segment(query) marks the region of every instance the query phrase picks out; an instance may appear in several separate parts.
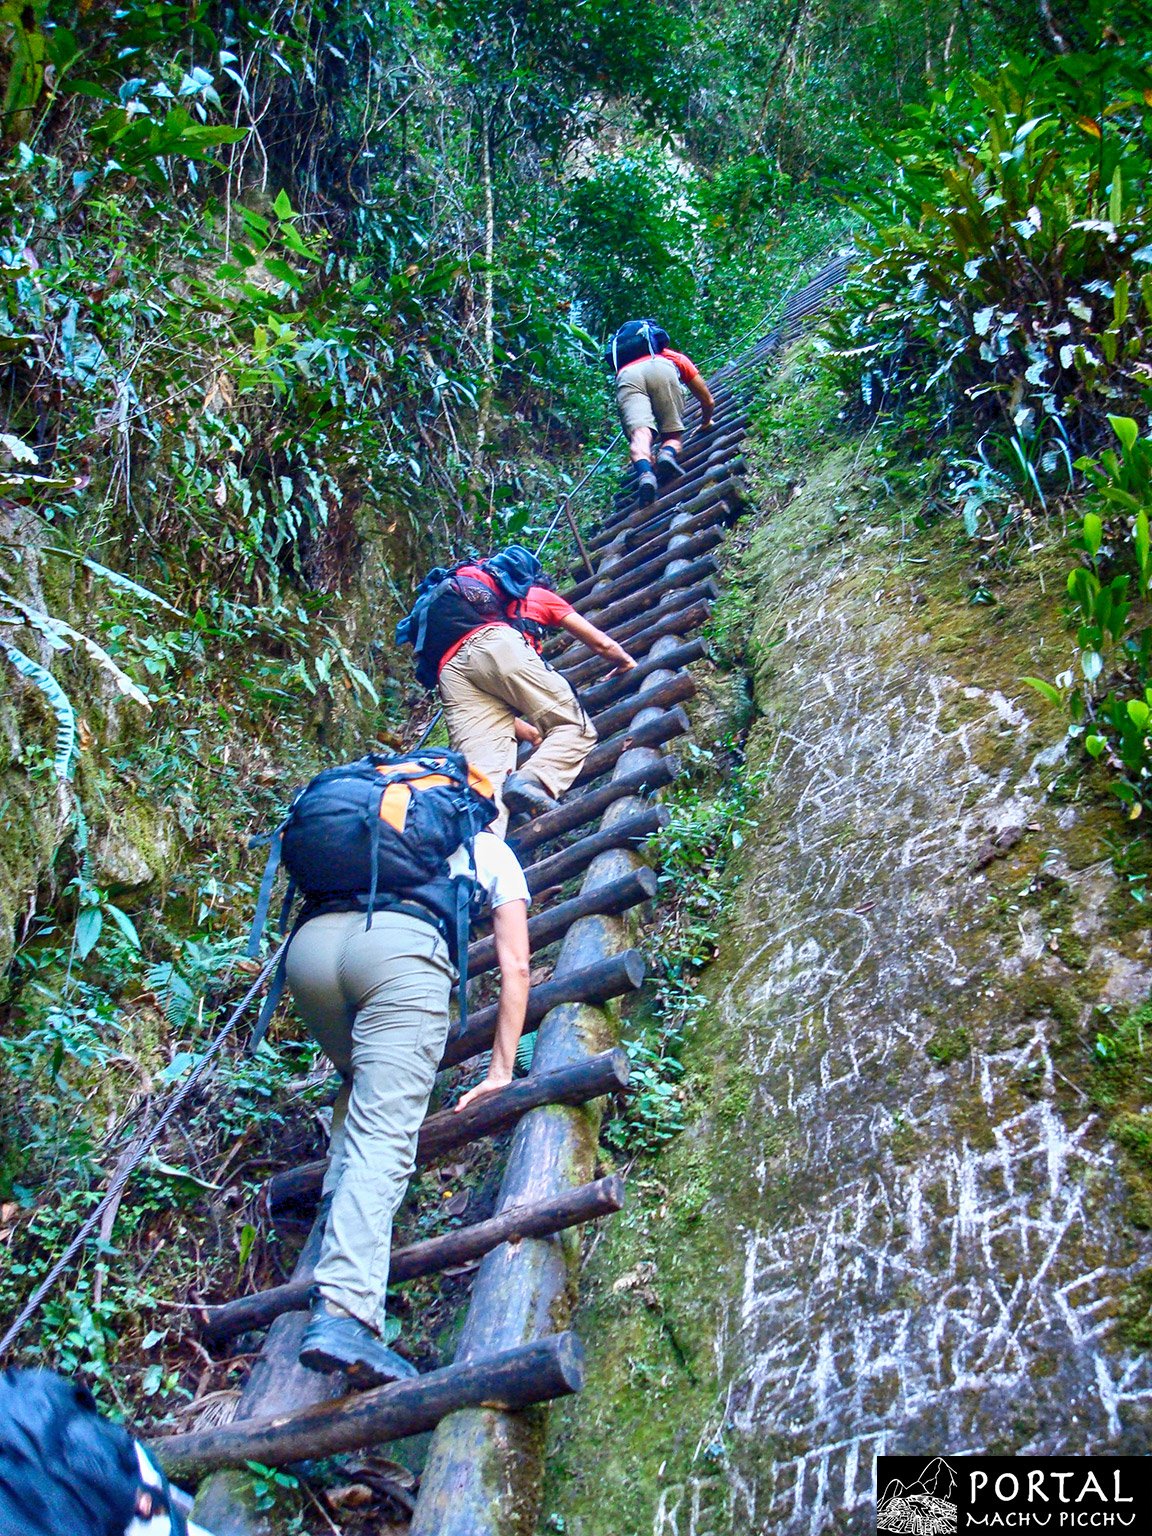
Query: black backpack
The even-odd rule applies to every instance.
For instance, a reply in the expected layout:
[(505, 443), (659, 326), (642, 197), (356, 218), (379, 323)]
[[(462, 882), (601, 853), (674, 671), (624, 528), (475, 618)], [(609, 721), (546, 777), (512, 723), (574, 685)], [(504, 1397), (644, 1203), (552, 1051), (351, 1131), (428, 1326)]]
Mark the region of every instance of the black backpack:
[(47, 1370), (10, 1370), (0, 1373), (0, 1536), (123, 1536), (135, 1518), (138, 1495), (147, 1490), (157, 1522), (167, 1515), (170, 1536), (186, 1536), (187, 1524), (173, 1502), (168, 1482), (152, 1459), (122, 1427), (102, 1418), (88, 1389)]
[(644, 356), (656, 356), (670, 345), (670, 336), (653, 318), (627, 321), (609, 338), (604, 354), (604, 361), (615, 371)]
[[(469, 559), (449, 568), (434, 568), (420, 583), (414, 608), (396, 629), (396, 642), (414, 646), (417, 680), (430, 691), (436, 688), (440, 663), (447, 650), (482, 623), (509, 623), (520, 627), (510, 616), (509, 603), (523, 599), (533, 582), (543, 574), (541, 564), (531, 552), (515, 544), (486, 560)], [(468, 566), (478, 566), (495, 579), (501, 591), (495, 592), (486, 583), (460, 573)]]
[[(296, 794), (285, 820), (273, 831), (249, 944), (249, 955), (255, 959), (268, 912), (276, 871), (282, 861), (290, 877), (280, 919), (280, 931), (285, 933), (297, 891), (306, 898), (291, 932), (320, 911), (365, 911), (368, 930), (376, 910), (402, 910), (424, 919), (441, 931), (457, 969), (465, 964), (472, 901), (476, 888), (474, 873), (451, 875), (448, 857), (463, 844), (473, 865), (473, 840), (498, 814), (489, 780), (458, 753), (438, 748), (401, 756), (376, 754), (321, 772)], [(264, 1003), (251, 1044), (257, 1046), (283, 991), (283, 958)], [(465, 986), (459, 986), (460, 1018), (466, 1022)]]

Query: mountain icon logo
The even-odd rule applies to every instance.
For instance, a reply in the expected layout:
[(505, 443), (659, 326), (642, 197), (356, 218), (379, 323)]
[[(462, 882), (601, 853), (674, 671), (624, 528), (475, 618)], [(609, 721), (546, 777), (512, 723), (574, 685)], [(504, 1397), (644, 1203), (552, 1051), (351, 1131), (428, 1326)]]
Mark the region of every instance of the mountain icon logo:
[(956, 1533), (958, 1526), (958, 1511), (954, 1496), (958, 1475), (945, 1459), (938, 1456), (927, 1463), (918, 1478), (911, 1482), (904, 1482), (898, 1478), (890, 1478), (877, 1504), (877, 1531), (916, 1536), (943, 1536), (947, 1533)]

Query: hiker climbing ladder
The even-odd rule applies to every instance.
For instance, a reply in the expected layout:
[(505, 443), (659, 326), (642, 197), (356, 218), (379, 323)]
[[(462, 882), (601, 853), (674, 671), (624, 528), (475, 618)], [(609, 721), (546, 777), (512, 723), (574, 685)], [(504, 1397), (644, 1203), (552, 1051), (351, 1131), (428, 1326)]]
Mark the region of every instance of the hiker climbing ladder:
[[(551, 976), (529, 992), (528, 1025), (539, 1025), (531, 1073), (464, 1111), (431, 1115), (420, 1132), (417, 1160), (427, 1164), (477, 1139), (515, 1129), (494, 1217), (393, 1254), (394, 1278), (412, 1277), (479, 1257), (468, 1315), (453, 1364), (418, 1379), (343, 1397), (339, 1380), (300, 1368), (297, 1357), (325, 1216), (317, 1215), (288, 1284), (203, 1310), (198, 1320), (204, 1339), (218, 1348), (262, 1326), (267, 1332), (232, 1423), (154, 1442), (174, 1479), (200, 1481), (195, 1517), (221, 1536), (252, 1536), (267, 1529), (247, 1497), (247, 1478), (232, 1471), (251, 1460), (274, 1466), (380, 1443), (435, 1428), (411, 1525), (412, 1536), (498, 1536), (518, 1489), (531, 1485), (541, 1457), (540, 1436), (524, 1409), (581, 1387), (580, 1345), (565, 1329), (580, 1252), (566, 1232), (621, 1207), (621, 1181), (596, 1178), (598, 1099), (625, 1087), (628, 1061), (619, 1049), (604, 1049), (614, 1030), (603, 1004), (642, 984), (643, 962), (631, 943), (631, 918), (656, 892), (656, 878), (635, 851), (662, 826), (666, 814), (646, 797), (675, 778), (677, 757), (660, 751), (690, 728), (683, 706), (696, 692), (688, 667), (705, 653), (691, 633), (703, 623), (718, 592), (716, 549), (743, 507), (741, 443), (749, 422), (744, 392), (773, 351), (817, 307), (844, 270), (835, 262), (787, 305), (782, 326), (708, 381), (717, 405), (710, 430), (687, 439), (679, 478), (649, 505), (641, 505), (633, 473), (625, 476), (612, 513), (587, 543), (596, 572), (580, 567), (565, 597), (640, 663), (622, 676), (606, 677), (611, 664), (578, 642), (553, 644), (545, 655), (578, 688), (601, 737), (564, 800), (511, 836), (533, 891), (555, 895), (529, 922), (533, 950), (561, 942)], [(269, 1213), (316, 1208), (324, 1165), (316, 1162), (275, 1175), (264, 1190)], [(492, 1045), (496, 1008), (476, 1010), (448, 1042), (443, 1064), (450, 1067)], [(468, 975), (480, 975), (496, 962), (491, 939), (480, 939), (468, 949)], [(583, 876), (575, 895), (563, 888)]]

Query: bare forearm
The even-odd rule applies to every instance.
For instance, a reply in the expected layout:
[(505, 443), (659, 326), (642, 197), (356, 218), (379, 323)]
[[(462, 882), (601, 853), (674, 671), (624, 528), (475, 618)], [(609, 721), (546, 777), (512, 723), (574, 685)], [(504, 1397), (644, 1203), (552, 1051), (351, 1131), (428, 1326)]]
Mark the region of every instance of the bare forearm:
[(614, 663), (617, 668), (626, 670), (635, 665), (633, 658), (610, 636), (576, 613), (567, 615), (563, 626), (573, 637), (604, 658)]
[(702, 378), (698, 377), (691, 382), (690, 387), (701, 407), (701, 425), (706, 425), (711, 422), (715, 408), (715, 401), (707, 385)]
[(516, 1053), (525, 1023), (529, 985), (527, 968), (513, 967), (509, 973), (501, 972), (501, 985), (490, 1071), (493, 1075), (511, 1080), (515, 1063)]
[(490, 1064), (484, 1080), (461, 1097), (456, 1106), (457, 1111), (510, 1083), (513, 1075), (516, 1051), (525, 1024), (530, 974), (530, 948), (527, 924), (527, 901), (515, 900), (496, 908), (493, 913), (493, 933), (501, 984), (494, 1041)]

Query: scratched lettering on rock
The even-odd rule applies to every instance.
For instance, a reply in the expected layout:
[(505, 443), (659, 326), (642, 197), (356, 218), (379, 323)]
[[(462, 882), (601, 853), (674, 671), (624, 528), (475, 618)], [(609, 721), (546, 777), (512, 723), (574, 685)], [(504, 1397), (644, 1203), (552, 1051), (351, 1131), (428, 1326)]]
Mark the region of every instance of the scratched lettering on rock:
[[(804, 704), (772, 743), (771, 823), (738, 913), (739, 963), (719, 1000), (724, 1020), (743, 1031), (757, 1093), (755, 1114), (784, 1133), (753, 1172), (764, 1215), (745, 1225), (743, 1292), (728, 1305), (718, 1346), (728, 1393), (729, 1508), (715, 1529), (811, 1535), (874, 1530), (873, 1458), (879, 1453), (1145, 1451), (1152, 1408), (1152, 1362), (1117, 1338), (1119, 1299), (1152, 1258), (1149, 1240), (1127, 1223), (1115, 1150), (1086, 1096), (1068, 1084), (1054, 1056), (1060, 1027), (1047, 990), (1028, 1003), (1026, 983), (1062, 972), (1041, 911), (999, 922), (973, 852), (1006, 827), (1005, 848), (1035, 826), (1037, 856), (1060, 875), (1074, 922), (1107, 990), (1110, 963), (1129, 997), (1147, 996), (1148, 967), (1118, 957), (1093, 917), (1102, 907), (1100, 870), (1073, 871), (1059, 861), (1060, 833), (1078, 813), (1046, 800), (1036, 769), (1035, 731), (1006, 693), (939, 674), (894, 621), (876, 622), (871, 649), (846, 612), (812, 604), (775, 653), (783, 690), (803, 688)], [(653, 1536), (711, 1536), (687, 1489), (663, 1500)], [(766, 1471), (764, 1442), (776, 1448)]]

